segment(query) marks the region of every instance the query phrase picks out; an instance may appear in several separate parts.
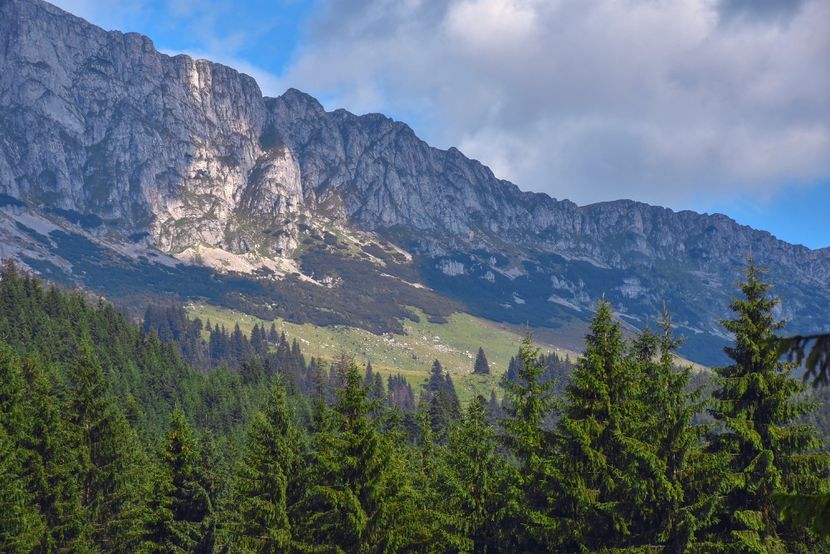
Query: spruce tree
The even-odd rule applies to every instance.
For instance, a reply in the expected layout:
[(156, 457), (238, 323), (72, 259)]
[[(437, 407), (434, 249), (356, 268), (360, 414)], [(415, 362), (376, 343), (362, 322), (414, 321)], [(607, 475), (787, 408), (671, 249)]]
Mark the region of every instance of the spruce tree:
[(487, 406), (487, 414), (488, 420), (492, 425), (497, 426), (503, 417), (503, 411), (495, 390), (491, 390), (489, 400)]
[[(248, 431), (245, 449), (233, 478), (228, 535), (232, 543), (249, 552), (279, 552), (292, 550), (296, 544), (290, 513), (302, 495), (302, 484), (298, 476), (301, 460), (302, 443), (301, 436), (294, 423), (294, 418), (290, 404), (287, 398), (283, 381), (278, 378), (272, 387), (265, 409), (255, 414)], [(302, 520), (303, 514), (297, 514), (296, 518)]]
[(460, 403), (451, 377), (438, 360), (434, 360), (430, 374), (422, 392), (421, 401), (427, 404), (431, 418), (433, 431), (439, 441), (445, 440), (451, 424), (461, 416)]
[(21, 471), (21, 452), (4, 427), (0, 425), (0, 551), (14, 553), (28, 553), (36, 550), (42, 543), (45, 526), (43, 519), (37, 508), (33, 497), (27, 489), (26, 475)]
[(313, 544), (326, 551), (365, 552), (379, 552), (389, 549), (396, 550), (407, 542), (408, 514), (400, 507), (410, 504), (411, 490), (399, 460), (394, 455), (396, 450), (377, 431), (376, 424), (369, 416), (370, 404), (367, 399), (367, 391), (362, 386), (362, 374), (353, 360), (346, 368), (344, 375), (344, 386), (338, 393), (338, 400), (335, 406), (333, 427), (316, 434), (308, 462), (310, 484), (299, 509), (305, 516), (302, 522), (302, 535), (306, 544)]
[(714, 369), (717, 375), (714, 406), (711, 411), (717, 425), (710, 437), (712, 451), (728, 455), (728, 490), (720, 510), (721, 522), (713, 529), (714, 539), (736, 550), (759, 552), (812, 552), (816, 546), (804, 529), (782, 520), (775, 498), (776, 493), (791, 494), (812, 494), (827, 490), (830, 458), (822, 449), (815, 428), (798, 420), (813, 408), (801, 395), (804, 386), (790, 375), (792, 365), (781, 360), (775, 333), (784, 323), (775, 319), (774, 310), (779, 301), (769, 295), (769, 284), (761, 280), (761, 271), (750, 258), (745, 279), (740, 286), (743, 297), (732, 302), (735, 319), (722, 321), (724, 327), (734, 335), (734, 344), (724, 349), (732, 364)]
[(68, 370), (69, 394), (69, 409), (73, 431), (76, 435), (80, 448), (77, 453), (80, 461), (81, 503), (92, 529), (92, 538), (102, 550), (114, 552), (131, 551), (144, 539), (149, 488), (145, 478), (144, 468), (148, 463), (139, 448), (137, 438), (115, 403), (100, 364), (88, 342), (83, 342)]
[(34, 359), (27, 359), (22, 362), (23, 372), (27, 384), (32, 427), (27, 441), (27, 447), (30, 451), (28, 465), (31, 476), (31, 491), (47, 526), (39, 549), (46, 551), (65, 549), (80, 552), (91, 550), (90, 529), (81, 502), (81, 484), (78, 478), (81, 467), (77, 451), (76, 436), (72, 431), (63, 402), (63, 396), (53, 369)]
[(24, 443), (33, 431), (30, 409), (25, 400), (25, 386), (19, 360), (10, 347), (0, 341), (0, 552), (31, 552), (42, 543), (46, 527), (43, 517), (37, 507), (36, 500), (30, 490), (32, 476), (25, 470), (32, 454), (25, 448)]
[(701, 388), (690, 390), (691, 367), (675, 368), (675, 351), (682, 342), (673, 336), (670, 315), (664, 307), (660, 335), (645, 328), (634, 340), (631, 347), (632, 363), (642, 366), (639, 370), (644, 419), (640, 424), (640, 439), (655, 452), (659, 462), (647, 485), (652, 492), (648, 508), (636, 521), (632, 533), (638, 535), (640, 544), (660, 545), (668, 552), (685, 552), (694, 547), (697, 532), (710, 522), (718, 486), (717, 473), (718, 459), (702, 449), (707, 426), (694, 424), (695, 416), (703, 411), (705, 405)]
[(515, 549), (529, 551), (542, 551), (555, 542), (555, 537), (560, 534), (558, 522), (552, 512), (553, 507), (550, 493), (557, 478), (552, 463), (553, 435), (546, 422), (554, 410), (554, 400), (550, 391), (552, 383), (542, 383), (544, 369), (540, 361), (540, 354), (529, 335), (523, 339), (519, 353), (522, 364), (516, 364), (516, 379), (503, 381), (505, 392), (505, 418), (501, 420), (505, 445), (515, 459), (517, 466), (517, 475), (508, 494), (510, 507), (509, 520), (505, 521), (504, 534), (518, 539)]
[(510, 544), (503, 536), (502, 518), (505, 511), (503, 486), (507, 477), (504, 461), (497, 453), (496, 434), (488, 421), (486, 401), (479, 395), (469, 405), (461, 421), (452, 428), (445, 453), (444, 470), (439, 485), (445, 503), (456, 513), (455, 521), (460, 522), (460, 534), (469, 539), (471, 551), (483, 553), (500, 551)]
[(436, 443), (432, 427), (428, 404), (421, 402), (415, 415), (417, 422), (416, 447), (412, 462), (411, 472), (417, 494), (417, 507), (414, 511), (425, 516), (423, 536), (427, 537), (431, 546), (435, 551), (456, 552), (466, 552), (471, 550), (472, 544), (470, 538), (466, 536), (464, 526), (464, 515), (457, 506), (447, 502), (446, 493), (447, 489), (444, 485), (449, 477), (446, 461), (445, 447)]
[(481, 346), (478, 350), (476, 358), (474, 364), (473, 373), (480, 375), (490, 375), (490, 367), (483, 349)]
[(208, 491), (206, 470), (201, 466), (202, 456), (199, 444), (181, 408), (177, 405), (172, 414), (170, 429), (162, 456), (162, 477), (165, 481), (164, 486), (168, 492), (170, 517), (165, 523), (160, 543), (162, 550), (173, 552), (207, 552), (210, 539), (210, 527), (213, 508), (211, 499)]
[(603, 548), (636, 548), (650, 545), (638, 532), (646, 527), (646, 522), (656, 520), (653, 511), (659, 499), (666, 500), (667, 488), (663, 466), (649, 437), (642, 436), (650, 408), (643, 404), (639, 388), (642, 377), (640, 365), (627, 356), (627, 348), (618, 323), (613, 321), (610, 304), (603, 300), (599, 303), (586, 340), (586, 347), (568, 384), (562, 417), (557, 426), (557, 467), (560, 479), (555, 494), (558, 514), (568, 532), (559, 537), (565, 542), (559, 547), (567, 551), (587, 550), (592, 551)]

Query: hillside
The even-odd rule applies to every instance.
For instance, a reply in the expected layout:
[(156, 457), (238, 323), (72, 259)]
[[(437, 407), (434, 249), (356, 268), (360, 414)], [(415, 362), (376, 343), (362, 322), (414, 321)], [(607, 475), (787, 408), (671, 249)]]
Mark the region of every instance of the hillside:
[(613, 302), (618, 316), (634, 328), (653, 320), (666, 302), (686, 342), (682, 353), (699, 363), (718, 363), (726, 337), (717, 320), (724, 314), (749, 251), (768, 270), (791, 330), (822, 330), (826, 324), (818, 318), (830, 300), (830, 252), (785, 243), (765, 232), (741, 226), (725, 216), (679, 212), (624, 200), (584, 206), (521, 190), (455, 149), (438, 150), (421, 141), (408, 126), (377, 114), (357, 116), (344, 110), (326, 111), (314, 98), (292, 89), (277, 98), (265, 98), (253, 79), (218, 63), (158, 53), (150, 39), (133, 33), (107, 32), (39, 0), (5, 0), (0, 11), (0, 257), (15, 258), (51, 280), (82, 285), (115, 299), (172, 297), (233, 308), (268, 319), (279, 317), (298, 324), (346, 325), (378, 334), (403, 331), (402, 320), (418, 318), (415, 308), (437, 323), (458, 312), (497, 322), (530, 326), (555, 339), (557, 329), (584, 328), (599, 297)]

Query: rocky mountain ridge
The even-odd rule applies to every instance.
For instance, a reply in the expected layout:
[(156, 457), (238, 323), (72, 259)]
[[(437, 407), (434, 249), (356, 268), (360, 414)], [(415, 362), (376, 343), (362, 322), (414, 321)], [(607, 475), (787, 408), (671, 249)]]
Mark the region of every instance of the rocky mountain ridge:
[(521, 190), (455, 149), (438, 150), (421, 141), (409, 127), (378, 114), (357, 116), (344, 110), (326, 111), (313, 97), (292, 89), (277, 98), (265, 98), (252, 78), (217, 63), (158, 53), (149, 39), (134, 33), (106, 32), (41, 0), (1, 0), (0, 5), (0, 194), (3, 256), (14, 256), (41, 272), (47, 263), (81, 282), (82, 247), (75, 252), (55, 240), (55, 231), (87, 240), (116, 256), (99, 264), (140, 262), (138, 266), (202, 266), (261, 279), (304, 282), (309, 305), (320, 304), (320, 289), (338, 289), (348, 298), (349, 287), (360, 286), (362, 271), (380, 280), (390, 307), (413, 295), (412, 305), (434, 302), (417, 296), (423, 289), (453, 300), (448, 305), (496, 320), (553, 328), (589, 317), (592, 306), (603, 293), (613, 301), (623, 319), (638, 327), (652, 318), (666, 301), (689, 342), (687, 354), (702, 361), (714, 360), (723, 335), (719, 325), (748, 252), (767, 269), (784, 301), (781, 313), (798, 329), (824, 328), (823, 313), (830, 299), (830, 249), (812, 250), (780, 241), (768, 233), (741, 226), (725, 216), (678, 212), (626, 200), (584, 206)]

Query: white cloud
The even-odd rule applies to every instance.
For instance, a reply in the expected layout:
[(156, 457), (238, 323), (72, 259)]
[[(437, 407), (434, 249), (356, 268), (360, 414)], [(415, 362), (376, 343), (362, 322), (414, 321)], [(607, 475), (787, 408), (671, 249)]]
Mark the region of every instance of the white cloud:
[(676, 206), (686, 206), (697, 195), (720, 197), (737, 194), (765, 197), (792, 183), (808, 183), (830, 177), (830, 32), (830, 2), (815, 0), (788, 4), (786, 11), (773, 2), (737, 0), (453, 0), (445, 3), (424, 1), (356, 0), (324, 3), (297, 58), (278, 82), (306, 90), (348, 110), (416, 114), (415, 129), (441, 146), (455, 145), (526, 189), (540, 190), (581, 202), (626, 197)]
[(508, 50), (516, 46), (524, 46), (529, 39), (533, 39), (538, 29), (536, 12), (532, 7), (515, 0), (468, 0), (451, 5), (446, 16), (446, 33), (474, 52), (487, 51), (494, 53), (500, 50)]
[(291, 85), (318, 96), (329, 107), (344, 107), (355, 112), (386, 112), (409, 122), (426, 139), (442, 147), (456, 146), (522, 187), (583, 203), (625, 197), (681, 208), (733, 198), (769, 199), (788, 186), (830, 180), (830, 11), (827, 0), (446, 0), (321, 0), (292, 64), (279, 76), (247, 61), (242, 53), (253, 41), (269, 39), (262, 29), (241, 32), (223, 27), (222, 20), (234, 6), (227, 0), (142, 2), (79, 0), (58, 0), (59, 5), (107, 28), (129, 28), (130, 17), (169, 14), (171, 26), (193, 38), (189, 54), (225, 63), (255, 77), (266, 94), (277, 95)]

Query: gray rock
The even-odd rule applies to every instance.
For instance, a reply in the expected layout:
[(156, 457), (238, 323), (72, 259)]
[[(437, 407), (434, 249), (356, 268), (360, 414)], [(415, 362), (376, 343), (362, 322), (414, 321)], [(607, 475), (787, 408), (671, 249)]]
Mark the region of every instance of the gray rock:
[[(0, 192), (23, 201), (39, 217), (54, 209), (95, 215), (112, 224), (96, 232), (96, 239), (114, 243), (147, 232), (146, 245), (174, 255), (201, 246), (262, 258), (287, 259), (298, 255), (302, 222), (396, 243), (417, 256), (429, 285), (462, 298), (475, 314), (550, 326), (565, 308), (584, 317), (604, 292), (634, 325), (650, 319), (666, 300), (685, 332), (711, 338), (723, 335), (717, 321), (728, 314), (728, 303), (749, 252), (767, 269), (784, 301), (782, 312), (799, 329), (826, 328), (826, 307), (830, 301), (830, 249), (814, 250), (780, 241), (768, 233), (742, 226), (725, 216), (679, 212), (626, 200), (584, 206), (521, 190), (455, 149), (439, 150), (420, 140), (408, 126), (378, 114), (357, 116), (342, 109), (327, 113), (314, 98), (292, 88), (278, 98), (264, 98), (254, 79), (217, 63), (158, 53), (149, 39), (133, 33), (107, 32), (40, 0), (1, 0), (0, 5)], [(470, 287), (459, 287), (451, 279), (469, 279)]]

